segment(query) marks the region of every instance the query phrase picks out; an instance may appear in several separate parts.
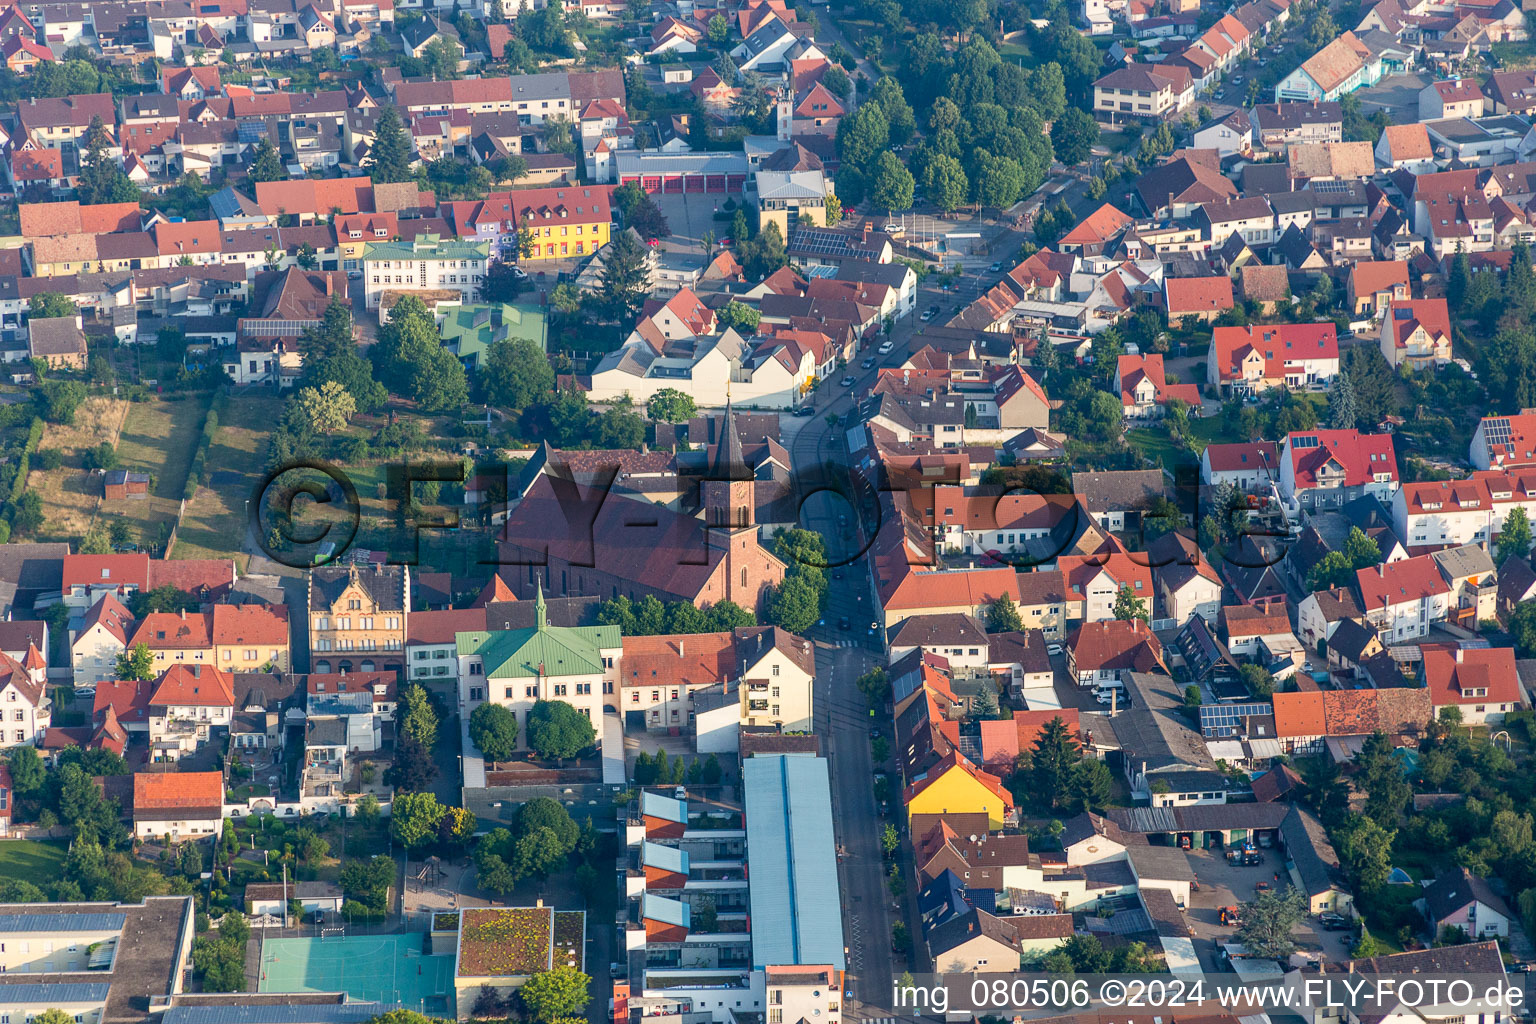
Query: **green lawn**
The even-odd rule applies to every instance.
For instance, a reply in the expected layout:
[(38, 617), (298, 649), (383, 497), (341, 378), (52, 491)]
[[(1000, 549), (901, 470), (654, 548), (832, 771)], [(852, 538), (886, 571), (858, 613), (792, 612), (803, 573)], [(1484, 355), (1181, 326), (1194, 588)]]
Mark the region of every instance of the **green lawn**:
[(67, 844), (61, 841), (38, 841), (14, 839), (0, 841), (0, 877), (29, 882), (44, 889), (59, 878), (67, 852)]
[(121, 500), (103, 504), (103, 511), (121, 515), (134, 529), (133, 540), (144, 548), (160, 542), (160, 527), (175, 520), (184, 491), (208, 398), (204, 394), (130, 404), (117, 447), (120, 468), (147, 473), (152, 477), (148, 499)]
[(279, 421), (282, 408), (281, 398), (265, 394), (240, 395), (227, 403), (205, 460), (205, 482), (189, 502), (178, 536), (174, 558), (234, 557), (244, 567), (247, 556), (241, 553), (247, 512), (246, 499), (250, 497), (266, 467), (266, 445), (272, 427)]
[(1147, 458), (1170, 472), (1180, 465), (1194, 464), (1195, 458), (1186, 447), (1175, 442), (1162, 427), (1133, 428), (1126, 433), (1127, 441)]

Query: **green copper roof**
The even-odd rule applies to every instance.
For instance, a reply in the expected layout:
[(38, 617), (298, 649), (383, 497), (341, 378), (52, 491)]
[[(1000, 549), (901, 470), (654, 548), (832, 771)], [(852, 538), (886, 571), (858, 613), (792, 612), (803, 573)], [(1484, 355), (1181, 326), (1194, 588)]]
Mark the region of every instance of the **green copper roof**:
[(364, 253), (363, 260), (402, 260), (487, 259), (489, 255), (489, 243), (439, 238), (431, 234), (420, 236), (414, 241), (368, 243)]
[(531, 628), (499, 631), (473, 631), (456, 633), (457, 654), (462, 655), (480, 655), (486, 679), (530, 678), (540, 674), (551, 677), (593, 674), (600, 674), (604, 671), (602, 650), (618, 650), (622, 645), (620, 629), (617, 625)]
[(489, 346), (496, 341), (506, 339), (529, 339), (542, 350), (547, 350), (547, 328), (545, 314), (535, 305), (503, 303), (498, 305), (472, 304), (446, 308), (445, 318), (439, 328), (445, 347), (462, 359), (477, 367)]

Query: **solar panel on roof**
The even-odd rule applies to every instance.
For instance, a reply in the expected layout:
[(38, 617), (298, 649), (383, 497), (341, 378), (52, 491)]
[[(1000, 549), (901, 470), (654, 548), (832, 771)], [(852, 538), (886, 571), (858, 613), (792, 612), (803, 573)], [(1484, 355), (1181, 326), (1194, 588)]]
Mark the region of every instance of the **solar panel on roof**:
[(1500, 417), (1485, 419), (1484, 428), (1486, 442), (1490, 445), (1501, 445), (1510, 444), (1512, 437), (1512, 432), (1510, 422), (1507, 418)]
[(237, 133), (238, 140), (242, 143), (256, 143), (267, 136), (267, 129), (265, 123), (260, 121), (243, 121), (238, 124)]

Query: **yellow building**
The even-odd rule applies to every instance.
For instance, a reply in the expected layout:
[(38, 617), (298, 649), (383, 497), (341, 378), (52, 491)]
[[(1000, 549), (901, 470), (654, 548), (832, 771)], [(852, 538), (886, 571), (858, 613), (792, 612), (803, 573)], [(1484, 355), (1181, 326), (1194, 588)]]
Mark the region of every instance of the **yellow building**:
[(320, 673), (360, 671), (401, 671), (404, 666), (404, 644), (409, 601), (409, 574), (407, 566), (372, 563), (368, 565), (328, 565), (310, 570), (308, 606), (312, 671)]
[(985, 812), (988, 816), (989, 828), (996, 829), (1003, 827), (1014, 806), (1011, 795), (998, 778), (974, 766), (960, 754), (953, 752), (937, 762), (909, 785), (902, 796), (910, 819), (916, 814), (977, 813)]
[(760, 170), (757, 175), (759, 198), (759, 232), (770, 223), (776, 224), (783, 238), (787, 240), (795, 226), (826, 227), (826, 210), (829, 188), (824, 173), (820, 170), (796, 170), (782, 171)]

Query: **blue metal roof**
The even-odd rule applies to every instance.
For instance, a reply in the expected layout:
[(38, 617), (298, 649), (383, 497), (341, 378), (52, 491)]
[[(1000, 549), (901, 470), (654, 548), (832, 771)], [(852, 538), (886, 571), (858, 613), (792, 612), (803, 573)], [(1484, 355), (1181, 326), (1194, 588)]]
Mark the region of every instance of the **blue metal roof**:
[(369, 1002), (347, 1002), (349, 1003), (242, 1005), (207, 1005), (173, 1006), (165, 1011), (162, 1024), (361, 1024), (395, 1007), (394, 1005)]
[(684, 902), (660, 896), (647, 892), (642, 896), (641, 918), (686, 928), (690, 927), (690, 905)]
[(11, 1004), (41, 1004), (59, 1006), (64, 1004), (105, 1003), (111, 985), (106, 982), (86, 983), (33, 983), (7, 984), (0, 987), (0, 1001)]
[(641, 800), (641, 811), (643, 815), (686, 824), (687, 820), (687, 800), (680, 800), (649, 791), (642, 791)]
[(818, 757), (776, 755), (746, 759), (742, 764), (754, 968), (772, 965), (831, 965), (840, 970), (846, 969), (827, 762)]
[(0, 933), (35, 932), (71, 932), (122, 931), (127, 915), (120, 913), (91, 913), (73, 914), (27, 913), (23, 914), (0, 914)]
[(689, 873), (689, 857), (687, 852), (676, 847), (667, 846), (647, 841), (642, 841), (642, 866), (652, 867), (671, 872), (685, 874)]

